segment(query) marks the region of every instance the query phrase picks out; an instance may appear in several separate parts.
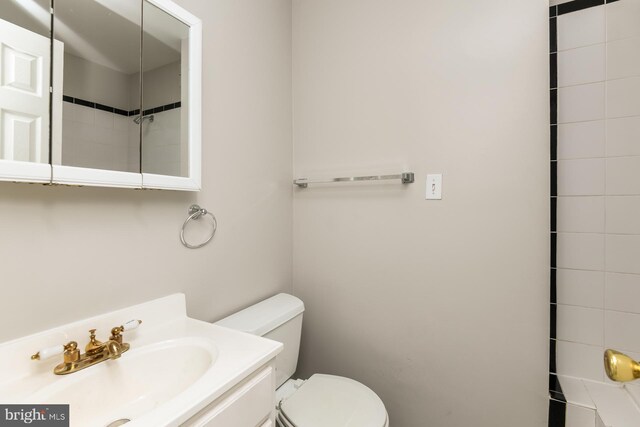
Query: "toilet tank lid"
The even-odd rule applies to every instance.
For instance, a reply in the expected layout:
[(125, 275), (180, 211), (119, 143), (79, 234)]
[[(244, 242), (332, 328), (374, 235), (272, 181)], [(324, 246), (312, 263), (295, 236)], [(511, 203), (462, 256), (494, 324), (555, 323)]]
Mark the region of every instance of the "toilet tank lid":
[(289, 294), (281, 293), (253, 305), (227, 317), (215, 323), (217, 325), (227, 327), (260, 336), (262, 336), (297, 316), (304, 311), (304, 303), (298, 298)]

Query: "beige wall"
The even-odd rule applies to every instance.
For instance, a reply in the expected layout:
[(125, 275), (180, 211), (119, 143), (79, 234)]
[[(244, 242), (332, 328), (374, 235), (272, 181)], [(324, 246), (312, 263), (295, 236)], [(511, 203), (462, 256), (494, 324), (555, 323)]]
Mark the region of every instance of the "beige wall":
[[(186, 292), (189, 313), (196, 318), (212, 320), (278, 292), (291, 290), (291, 5), (289, 0), (178, 0), (179, 4), (203, 19), (204, 35), (203, 106), (203, 190), (199, 193), (86, 188), (49, 187), (0, 183), (0, 259), (2, 275), (2, 295), (0, 299), (1, 341), (88, 316), (176, 292)], [(200, 250), (188, 250), (179, 243), (178, 233), (190, 203), (198, 202), (216, 214), (219, 221), (219, 231), (212, 243)]]
[[(319, 372), (350, 376), (374, 388), (388, 407), (392, 427), (546, 427), (549, 307), (549, 217), (548, 2), (521, 0), (467, 1), (293, 0), (294, 103), (294, 175), (415, 171), (416, 183), (406, 186), (398, 184), (317, 186), (294, 192), (294, 292), (306, 303), (300, 373), (304, 376)], [(424, 201), (426, 173), (444, 173), (444, 200)]]
[[(69, 96), (103, 104), (125, 110), (135, 109), (139, 105), (139, 84), (135, 86), (131, 84), (131, 76), (66, 52), (64, 56), (63, 94)], [(130, 103), (130, 98), (134, 99), (138, 98), (138, 103)]]

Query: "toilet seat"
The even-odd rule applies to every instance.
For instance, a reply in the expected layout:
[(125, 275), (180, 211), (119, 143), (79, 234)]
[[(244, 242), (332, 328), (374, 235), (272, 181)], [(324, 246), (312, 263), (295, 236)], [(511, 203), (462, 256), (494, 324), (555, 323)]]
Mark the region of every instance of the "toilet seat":
[(382, 401), (372, 390), (357, 381), (343, 377), (319, 374), (315, 374), (288, 398), (282, 401), (279, 406), (278, 422), (285, 427), (384, 427), (388, 425), (386, 410)]

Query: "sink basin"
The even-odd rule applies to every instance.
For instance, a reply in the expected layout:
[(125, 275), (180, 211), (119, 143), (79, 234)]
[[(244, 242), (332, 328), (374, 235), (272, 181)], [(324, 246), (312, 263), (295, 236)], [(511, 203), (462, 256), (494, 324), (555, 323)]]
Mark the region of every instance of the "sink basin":
[[(177, 427), (185, 423), (230, 390), (246, 377), (272, 360), (282, 350), (282, 344), (187, 317), (185, 295), (175, 294), (166, 297), (74, 322), (0, 344), (0, 402), (15, 404), (70, 404), (70, 427), (113, 427), (126, 421), (125, 427)], [(61, 355), (39, 361), (31, 360), (29, 356), (36, 350), (74, 340), (85, 346), (88, 329), (97, 329), (102, 337), (115, 325), (121, 324), (127, 319), (144, 319), (140, 328), (123, 333), (123, 339), (132, 347), (118, 359), (106, 361), (67, 375), (53, 375), (53, 368), (63, 360)]]
[(217, 349), (210, 340), (203, 338), (182, 338), (157, 343), (130, 350), (117, 360), (109, 360), (79, 372), (62, 377), (56, 382), (44, 388), (32, 396), (33, 402), (70, 404), (70, 418), (73, 426), (107, 426), (116, 420), (125, 419), (133, 420), (178, 395), (200, 379), (214, 364), (217, 357)]

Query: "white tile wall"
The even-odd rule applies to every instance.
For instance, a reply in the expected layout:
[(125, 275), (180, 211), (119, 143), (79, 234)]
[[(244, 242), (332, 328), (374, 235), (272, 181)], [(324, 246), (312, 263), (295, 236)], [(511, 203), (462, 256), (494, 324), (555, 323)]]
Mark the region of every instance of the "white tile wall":
[(618, 39), (636, 36), (640, 36), (640, 27), (637, 22), (640, 22), (640, 0), (622, 0), (607, 5), (606, 28), (606, 35), (607, 41), (612, 41)]
[(558, 196), (582, 196), (605, 195), (605, 159), (587, 159), (558, 161), (557, 174)]
[(556, 259), (557, 267), (561, 268), (583, 270), (592, 270), (599, 271), (604, 269), (605, 241), (605, 235), (601, 234), (581, 233), (558, 233), (557, 238), (557, 248)]
[(562, 51), (558, 52), (558, 87), (563, 87), (588, 83), (605, 81), (605, 43), (600, 44)]
[(606, 198), (606, 232), (617, 234), (640, 234), (640, 196), (612, 196)]
[[(605, 116), (605, 83), (601, 82), (560, 88), (558, 90), (558, 123), (565, 123), (603, 119)], [(622, 105), (617, 108), (626, 108), (625, 112), (635, 108), (635, 102), (629, 102), (632, 106)], [(631, 90), (636, 90), (635, 86), (631, 89), (632, 83), (628, 83), (625, 87)], [(619, 97), (613, 99), (614, 101), (621, 102)], [(637, 90), (640, 91), (640, 86)]]
[(605, 153), (606, 128), (604, 119), (597, 121), (592, 121), (572, 123), (558, 125), (558, 159), (566, 159), (597, 158), (604, 157)]
[(606, 155), (611, 157), (618, 156), (629, 156), (640, 155), (640, 116), (614, 119), (607, 120), (606, 133)]
[(571, 404), (567, 404), (566, 410), (565, 427), (596, 427), (596, 412), (594, 409), (588, 408)]
[(640, 37), (633, 37), (624, 39), (612, 41), (606, 44), (606, 63), (607, 77), (609, 80), (636, 76), (640, 75)]
[(640, 235), (620, 235), (610, 234), (606, 236), (606, 270), (610, 272), (616, 272), (640, 274)]
[(568, 403), (588, 408), (595, 409), (595, 405), (588, 392), (583, 380), (581, 379), (563, 375), (557, 375), (557, 378), (562, 388), (564, 394)]
[(605, 233), (605, 197), (601, 196), (586, 196), (584, 197), (558, 197), (557, 202), (557, 231), (562, 232), (574, 232)]
[(640, 195), (640, 156), (634, 157), (622, 157), (608, 158), (606, 161), (606, 194), (611, 195)]
[(603, 346), (603, 341), (604, 323), (603, 310), (558, 304), (557, 307), (557, 339), (567, 341), (598, 346)]
[(640, 352), (640, 336), (637, 331), (640, 330), (640, 314), (619, 312), (610, 310), (605, 312), (605, 346), (609, 348), (614, 348), (621, 351)]
[(556, 355), (557, 373), (574, 377), (585, 378), (597, 381), (603, 381), (604, 375), (602, 360), (603, 349), (602, 346), (596, 346), (564, 341), (557, 341), (556, 348)]
[[(640, 277), (640, 0), (620, 0), (609, 4), (566, 14), (558, 17), (558, 130), (557, 267), (556, 273), (557, 317), (557, 370), (559, 374), (599, 381), (606, 381), (602, 361), (604, 348), (611, 347), (640, 356)], [(595, 426), (598, 419), (580, 408), (569, 405), (567, 424)]]
[(63, 124), (62, 165), (123, 171), (129, 171), (129, 127), (135, 126), (131, 118), (67, 102), (63, 102)]
[(558, 304), (571, 305), (594, 308), (603, 308), (604, 304), (605, 273), (601, 271), (592, 271), (576, 270), (558, 269), (556, 273), (557, 293), (557, 300)]
[(143, 126), (143, 145), (143, 172), (177, 176), (181, 176), (181, 109), (174, 109), (169, 111), (154, 114), (155, 118), (154, 123), (145, 122)]
[(605, 41), (605, 6), (598, 6), (571, 13), (565, 14), (558, 17), (557, 26), (557, 39), (559, 51), (601, 43)]
[(605, 300), (605, 309), (634, 313), (640, 314), (640, 275), (615, 273), (606, 273)]
[(605, 235), (601, 234), (581, 233), (558, 233), (557, 238), (557, 246), (556, 261), (558, 268), (599, 271), (604, 269), (605, 241)]
[[(640, 77), (632, 77), (623, 79), (611, 80), (607, 80), (606, 85), (606, 101), (607, 117), (612, 118), (633, 116), (640, 115)], [(580, 109), (570, 117), (577, 115), (595, 114), (595, 107), (592, 105)], [(595, 96), (590, 94), (591, 98), (587, 98), (587, 95), (582, 95), (582, 99), (591, 103)], [(577, 102), (572, 99), (571, 102)], [(593, 92), (592, 88), (589, 93)], [(579, 86), (572, 89), (581, 87)]]

